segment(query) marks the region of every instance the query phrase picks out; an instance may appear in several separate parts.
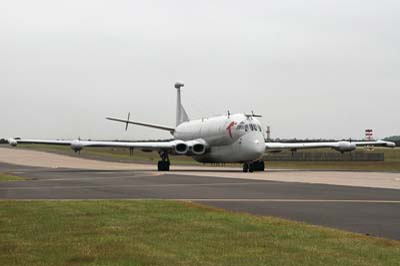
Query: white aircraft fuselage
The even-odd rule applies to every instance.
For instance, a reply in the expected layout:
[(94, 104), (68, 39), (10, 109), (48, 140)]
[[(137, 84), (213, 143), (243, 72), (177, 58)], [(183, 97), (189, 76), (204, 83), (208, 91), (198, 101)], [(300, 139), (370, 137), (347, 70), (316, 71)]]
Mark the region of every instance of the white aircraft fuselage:
[(199, 162), (211, 162), (215, 163), (224, 162), (246, 162), (258, 160), (263, 156), (265, 149), (265, 145), (264, 136), (261, 123), (255, 117), (247, 116), (243, 114), (233, 114), (189, 121), (179, 124), (175, 129), (173, 135), (176, 140), (188, 141), (192, 141), (200, 143), (204, 143), (206, 150), (203, 154), (192, 154), (192, 157)]

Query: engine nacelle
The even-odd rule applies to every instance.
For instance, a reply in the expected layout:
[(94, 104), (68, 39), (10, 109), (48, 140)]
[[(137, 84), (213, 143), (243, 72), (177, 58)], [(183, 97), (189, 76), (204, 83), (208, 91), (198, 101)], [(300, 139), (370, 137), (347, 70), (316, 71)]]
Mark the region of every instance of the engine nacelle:
[(189, 147), (189, 155), (202, 155), (206, 152), (207, 146), (206, 142), (203, 140), (195, 140), (191, 141), (188, 141), (187, 144)]
[(199, 143), (192, 145), (192, 150), (193, 154), (197, 155), (201, 155), (205, 153), (206, 151), (206, 145)]
[(356, 144), (346, 141), (340, 141), (342, 142), (338, 142), (338, 146), (334, 148), (335, 150), (343, 153), (346, 152), (350, 152), (355, 150), (356, 148)]
[(79, 140), (75, 140), (73, 141), (72, 141), (70, 145), (71, 149), (75, 152), (81, 151), (84, 147), (84, 146)]
[(13, 139), (14, 138), (9, 138), (8, 141), (9, 144), (14, 147), (17, 146), (18, 143), (17, 140)]
[(175, 146), (175, 153), (178, 155), (186, 155), (188, 153), (189, 149), (188, 145), (184, 142), (177, 142)]
[(187, 142), (180, 141), (176, 141), (175, 146), (174, 153), (178, 155), (202, 155), (206, 152), (207, 146), (206, 142), (204, 140), (198, 139), (200, 140), (185, 141)]

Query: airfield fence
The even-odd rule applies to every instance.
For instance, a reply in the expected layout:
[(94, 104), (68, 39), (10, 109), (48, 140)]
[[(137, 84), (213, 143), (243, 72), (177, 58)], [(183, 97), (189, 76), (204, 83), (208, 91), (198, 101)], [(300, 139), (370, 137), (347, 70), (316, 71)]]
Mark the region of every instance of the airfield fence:
[(264, 160), (269, 161), (384, 161), (384, 153), (357, 152), (345, 153), (341, 154), (336, 152), (295, 152), (293, 153), (272, 153), (264, 155)]

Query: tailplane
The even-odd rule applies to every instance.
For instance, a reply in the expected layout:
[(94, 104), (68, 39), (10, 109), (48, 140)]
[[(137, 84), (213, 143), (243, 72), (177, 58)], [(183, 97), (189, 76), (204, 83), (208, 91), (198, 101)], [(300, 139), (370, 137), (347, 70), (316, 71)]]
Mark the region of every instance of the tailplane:
[(180, 125), (182, 123), (190, 120), (188, 115), (183, 106), (181, 102), (181, 87), (183, 87), (185, 85), (181, 82), (177, 82), (175, 83), (175, 87), (177, 90), (177, 97), (176, 116), (176, 126)]

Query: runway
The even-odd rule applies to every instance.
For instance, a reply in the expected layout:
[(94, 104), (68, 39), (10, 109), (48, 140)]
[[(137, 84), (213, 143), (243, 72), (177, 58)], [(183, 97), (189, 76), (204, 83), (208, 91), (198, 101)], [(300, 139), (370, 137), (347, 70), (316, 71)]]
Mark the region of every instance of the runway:
[[(0, 199), (27, 200), (45, 199), (54, 200), (97, 199), (155, 199), (186, 200), (235, 211), (247, 212), (259, 215), (276, 216), (318, 225), (333, 227), (360, 233), (400, 240), (400, 190), (374, 187), (356, 187), (349, 184), (341, 185), (323, 184), (325, 177), (331, 175), (331, 172), (301, 171), (297, 173), (305, 179), (309, 175), (311, 179), (321, 173), (319, 184), (310, 182), (294, 182), (265, 179), (272, 174), (277, 178), (289, 175), (295, 176), (296, 171), (278, 170), (259, 173), (260, 177), (246, 178), (252, 174), (245, 175), (237, 169), (229, 169), (225, 172), (220, 169), (204, 168), (199, 169), (189, 168), (163, 173), (149, 170), (150, 165), (140, 166), (144, 169), (119, 169), (116, 166), (113, 170), (99, 169), (55, 168), (9, 164), (2, 162), (0, 166), (0, 171), (26, 177), (31, 180), (16, 182), (0, 182)], [(362, 172), (333, 172), (345, 181), (347, 175), (351, 181), (353, 174), (362, 175)], [(396, 179), (400, 174), (390, 174), (391, 178)], [(41, 160), (37, 153), (35, 158), (30, 161)], [(86, 165), (81, 160), (81, 166)], [(103, 165), (98, 160), (96, 164)]]

